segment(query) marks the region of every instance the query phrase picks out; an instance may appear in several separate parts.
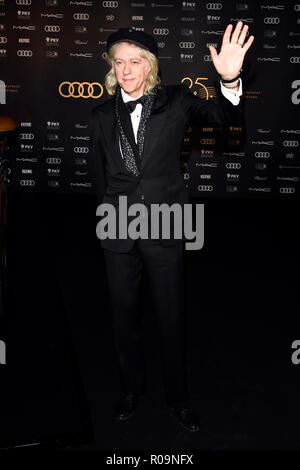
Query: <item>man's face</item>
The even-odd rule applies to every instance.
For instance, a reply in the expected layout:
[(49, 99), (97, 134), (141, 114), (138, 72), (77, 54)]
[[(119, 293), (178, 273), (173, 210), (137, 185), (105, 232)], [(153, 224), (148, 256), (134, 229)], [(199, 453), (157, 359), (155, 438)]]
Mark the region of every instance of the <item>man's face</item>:
[(127, 43), (119, 46), (116, 50), (114, 57), (114, 64), (116, 77), (119, 84), (127, 94), (136, 99), (141, 94), (144, 89), (148, 73), (150, 69), (148, 61), (144, 58), (140, 56), (138, 51), (134, 44)]

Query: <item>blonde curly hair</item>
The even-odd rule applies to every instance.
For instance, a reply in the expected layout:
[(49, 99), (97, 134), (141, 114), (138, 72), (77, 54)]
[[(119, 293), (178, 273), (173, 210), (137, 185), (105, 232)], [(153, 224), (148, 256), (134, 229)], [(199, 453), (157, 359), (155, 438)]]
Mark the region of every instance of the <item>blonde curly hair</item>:
[[(150, 66), (150, 70), (147, 75), (145, 88), (144, 90), (144, 94), (148, 94), (157, 84), (159, 86), (161, 82), (158, 72), (159, 71), (158, 60), (156, 56), (148, 50), (135, 45), (139, 55), (147, 60)], [(124, 41), (112, 45), (106, 58), (107, 62), (111, 67), (109, 71), (105, 77), (105, 86), (107, 91), (109, 95), (114, 95), (118, 84), (116, 77), (114, 66), (113, 62), (115, 53), (118, 46), (125, 44), (133, 44), (128, 42)]]

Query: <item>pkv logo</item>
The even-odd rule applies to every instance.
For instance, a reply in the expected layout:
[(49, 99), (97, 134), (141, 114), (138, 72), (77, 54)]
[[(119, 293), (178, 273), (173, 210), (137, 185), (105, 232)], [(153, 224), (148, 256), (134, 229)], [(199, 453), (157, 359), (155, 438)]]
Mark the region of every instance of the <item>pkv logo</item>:
[(0, 340), (0, 366), (2, 363), (2, 365), (6, 364), (6, 345), (4, 341), (2, 340)]

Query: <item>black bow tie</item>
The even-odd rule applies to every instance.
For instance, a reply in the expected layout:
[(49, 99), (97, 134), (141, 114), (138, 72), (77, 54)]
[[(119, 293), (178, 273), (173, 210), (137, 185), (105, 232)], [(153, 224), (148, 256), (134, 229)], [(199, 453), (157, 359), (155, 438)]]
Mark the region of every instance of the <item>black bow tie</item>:
[(131, 114), (135, 109), (137, 104), (140, 103), (143, 105), (146, 99), (146, 96), (144, 95), (139, 98), (135, 100), (126, 102), (125, 104), (130, 113)]

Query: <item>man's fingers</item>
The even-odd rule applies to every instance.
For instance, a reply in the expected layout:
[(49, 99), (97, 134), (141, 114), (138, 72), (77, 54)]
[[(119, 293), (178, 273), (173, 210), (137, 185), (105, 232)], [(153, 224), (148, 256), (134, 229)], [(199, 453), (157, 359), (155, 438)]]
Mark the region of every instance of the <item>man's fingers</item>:
[(212, 59), (218, 55), (216, 50), (214, 46), (208, 46), (211, 54)]
[(233, 25), (231, 24), (229, 24), (226, 28), (224, 33), (222, 42), (222, 46), (229, 43), (230, 41), (230, 36), (232, 29)]
[(244, 26), (238, 39), (238, 43), (239, 43), (243, 44), (245, 40), (248, 29), (248, 25), (244, 25)]
[(242, 21), (239, 21), (236, 26), (231, 38), (231, 43), (235, 44), (236, 43), (237, 43), (239, 35), (241, 31), (243, 25)]
[(254, 36), (252, 36), (254, 35), (250, 36), (242, 49), (244, 52), (248, 52), (247, 51), (250, 47), (254, 40)]

